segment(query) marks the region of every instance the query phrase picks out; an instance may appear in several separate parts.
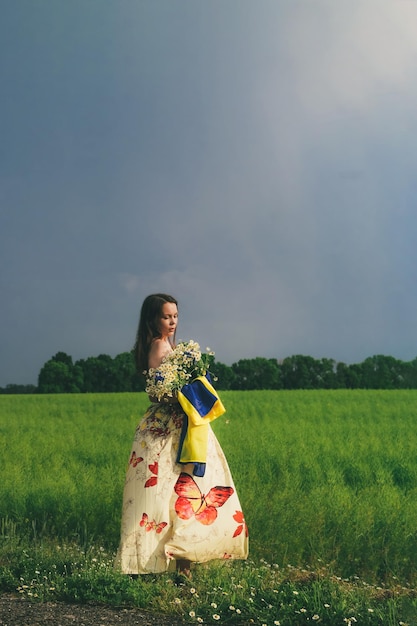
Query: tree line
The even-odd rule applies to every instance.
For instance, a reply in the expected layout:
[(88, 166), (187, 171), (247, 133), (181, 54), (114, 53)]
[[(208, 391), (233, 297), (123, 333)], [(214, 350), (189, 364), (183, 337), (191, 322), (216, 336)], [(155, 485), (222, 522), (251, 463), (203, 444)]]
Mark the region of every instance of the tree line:
[[(230, 366), (214, 360), (211, 371), (216, 380), (215, 385), (218, 390), (307, 389), (417, 389), (417, 358), (407, 363), (390, 356), (378, 355), (366, 358), (362, 363), (349, 365), (327, 358), (316, 359), (310, 356), (296, 355), (281, 360), (259, 357), (240, 360)], [(79, 360), (74, 362), (71, 356), (63, 352), (59, 352), (44, 364), (39, 373), (37, 385), (8, 385), (0, 390), (3, 394), (42, 393), (86, 393), (109, 392), (131, 392), (144, 390), (144, 381), (136, 371), (132, 353), (124, 352), (113, 358), (104, 354)]]

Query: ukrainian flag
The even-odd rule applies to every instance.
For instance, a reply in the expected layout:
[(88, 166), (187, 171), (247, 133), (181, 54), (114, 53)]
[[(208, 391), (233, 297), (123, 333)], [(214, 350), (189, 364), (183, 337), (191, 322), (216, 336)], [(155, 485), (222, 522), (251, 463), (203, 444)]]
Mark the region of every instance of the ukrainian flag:
[(194, 474), (198, 476), (204, 475), (205, 465), (207, 456), (208, 428), (209, 423), (221, 415), (225, 413), (225, 409), (215, 389), (211, 384), (208, 375), (198, 377), (181, 389), (177, 394), (177, 398), (187, 418), (183, 428), (177, 461), (181, 463), (194, 463), (203, 467), (195, 468)]

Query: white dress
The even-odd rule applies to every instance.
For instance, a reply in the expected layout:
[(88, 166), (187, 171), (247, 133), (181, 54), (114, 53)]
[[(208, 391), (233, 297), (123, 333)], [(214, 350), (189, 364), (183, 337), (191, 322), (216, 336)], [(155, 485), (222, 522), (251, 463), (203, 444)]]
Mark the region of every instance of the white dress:
[(248, 554), (248, 534), (241, 506), (225, 456), (210, 426), (209, 427), (207, 462), (204, 477), (197, 477), (183, 471), (185, 467), (176, 462), (184, 414), (178, 403), (168, 404), (152, 403), (136, 429), (129, 460), (124, 490), (121, 529), (121, 538), (115, 564), (123, 573), (132, 574), (157, 573), (175, 569), (175, 561), (181, 559), (197, 562), (203, 562), (215, 559), (246, 559)]

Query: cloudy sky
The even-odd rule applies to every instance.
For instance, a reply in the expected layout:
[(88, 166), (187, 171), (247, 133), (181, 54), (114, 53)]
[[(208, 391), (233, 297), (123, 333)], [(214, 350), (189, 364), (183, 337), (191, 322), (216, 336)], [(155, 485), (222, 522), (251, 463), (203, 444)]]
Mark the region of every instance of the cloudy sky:
[(416, 0), (70, 0), (1, 0), (0, 47), (1, 111), (0, 122), (0, 383), (36, 383), (40, 367), (58, 351), (68, 352), (75, 360), (104, 353), (112, 356), (131, 349), (142, 299), (151, 292), (166, 291), (180, 300), (180, 339), (192, 338), (215, 350), (218, 360), (230, 364), (241, 358), (308, 355), (352, 363), (379, 353), (410, 361), (417, 356), (417, 8)]

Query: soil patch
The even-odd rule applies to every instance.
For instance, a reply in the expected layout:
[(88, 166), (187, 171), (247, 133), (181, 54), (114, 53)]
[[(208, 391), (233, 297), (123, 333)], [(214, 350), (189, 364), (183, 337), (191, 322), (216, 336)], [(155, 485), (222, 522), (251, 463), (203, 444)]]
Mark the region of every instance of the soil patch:
[(178, 626), (185, 623), (178, 618), (171, 618), (146, 612), (142, 609), (122, 607), (113, 607), (97, 604), (70, 604), (58, 602), (47, 602), (43, 603), (33, 602), (25, 598), (11, 594), (1, 594), (0, 599), (0, 626), (136, 626)]

